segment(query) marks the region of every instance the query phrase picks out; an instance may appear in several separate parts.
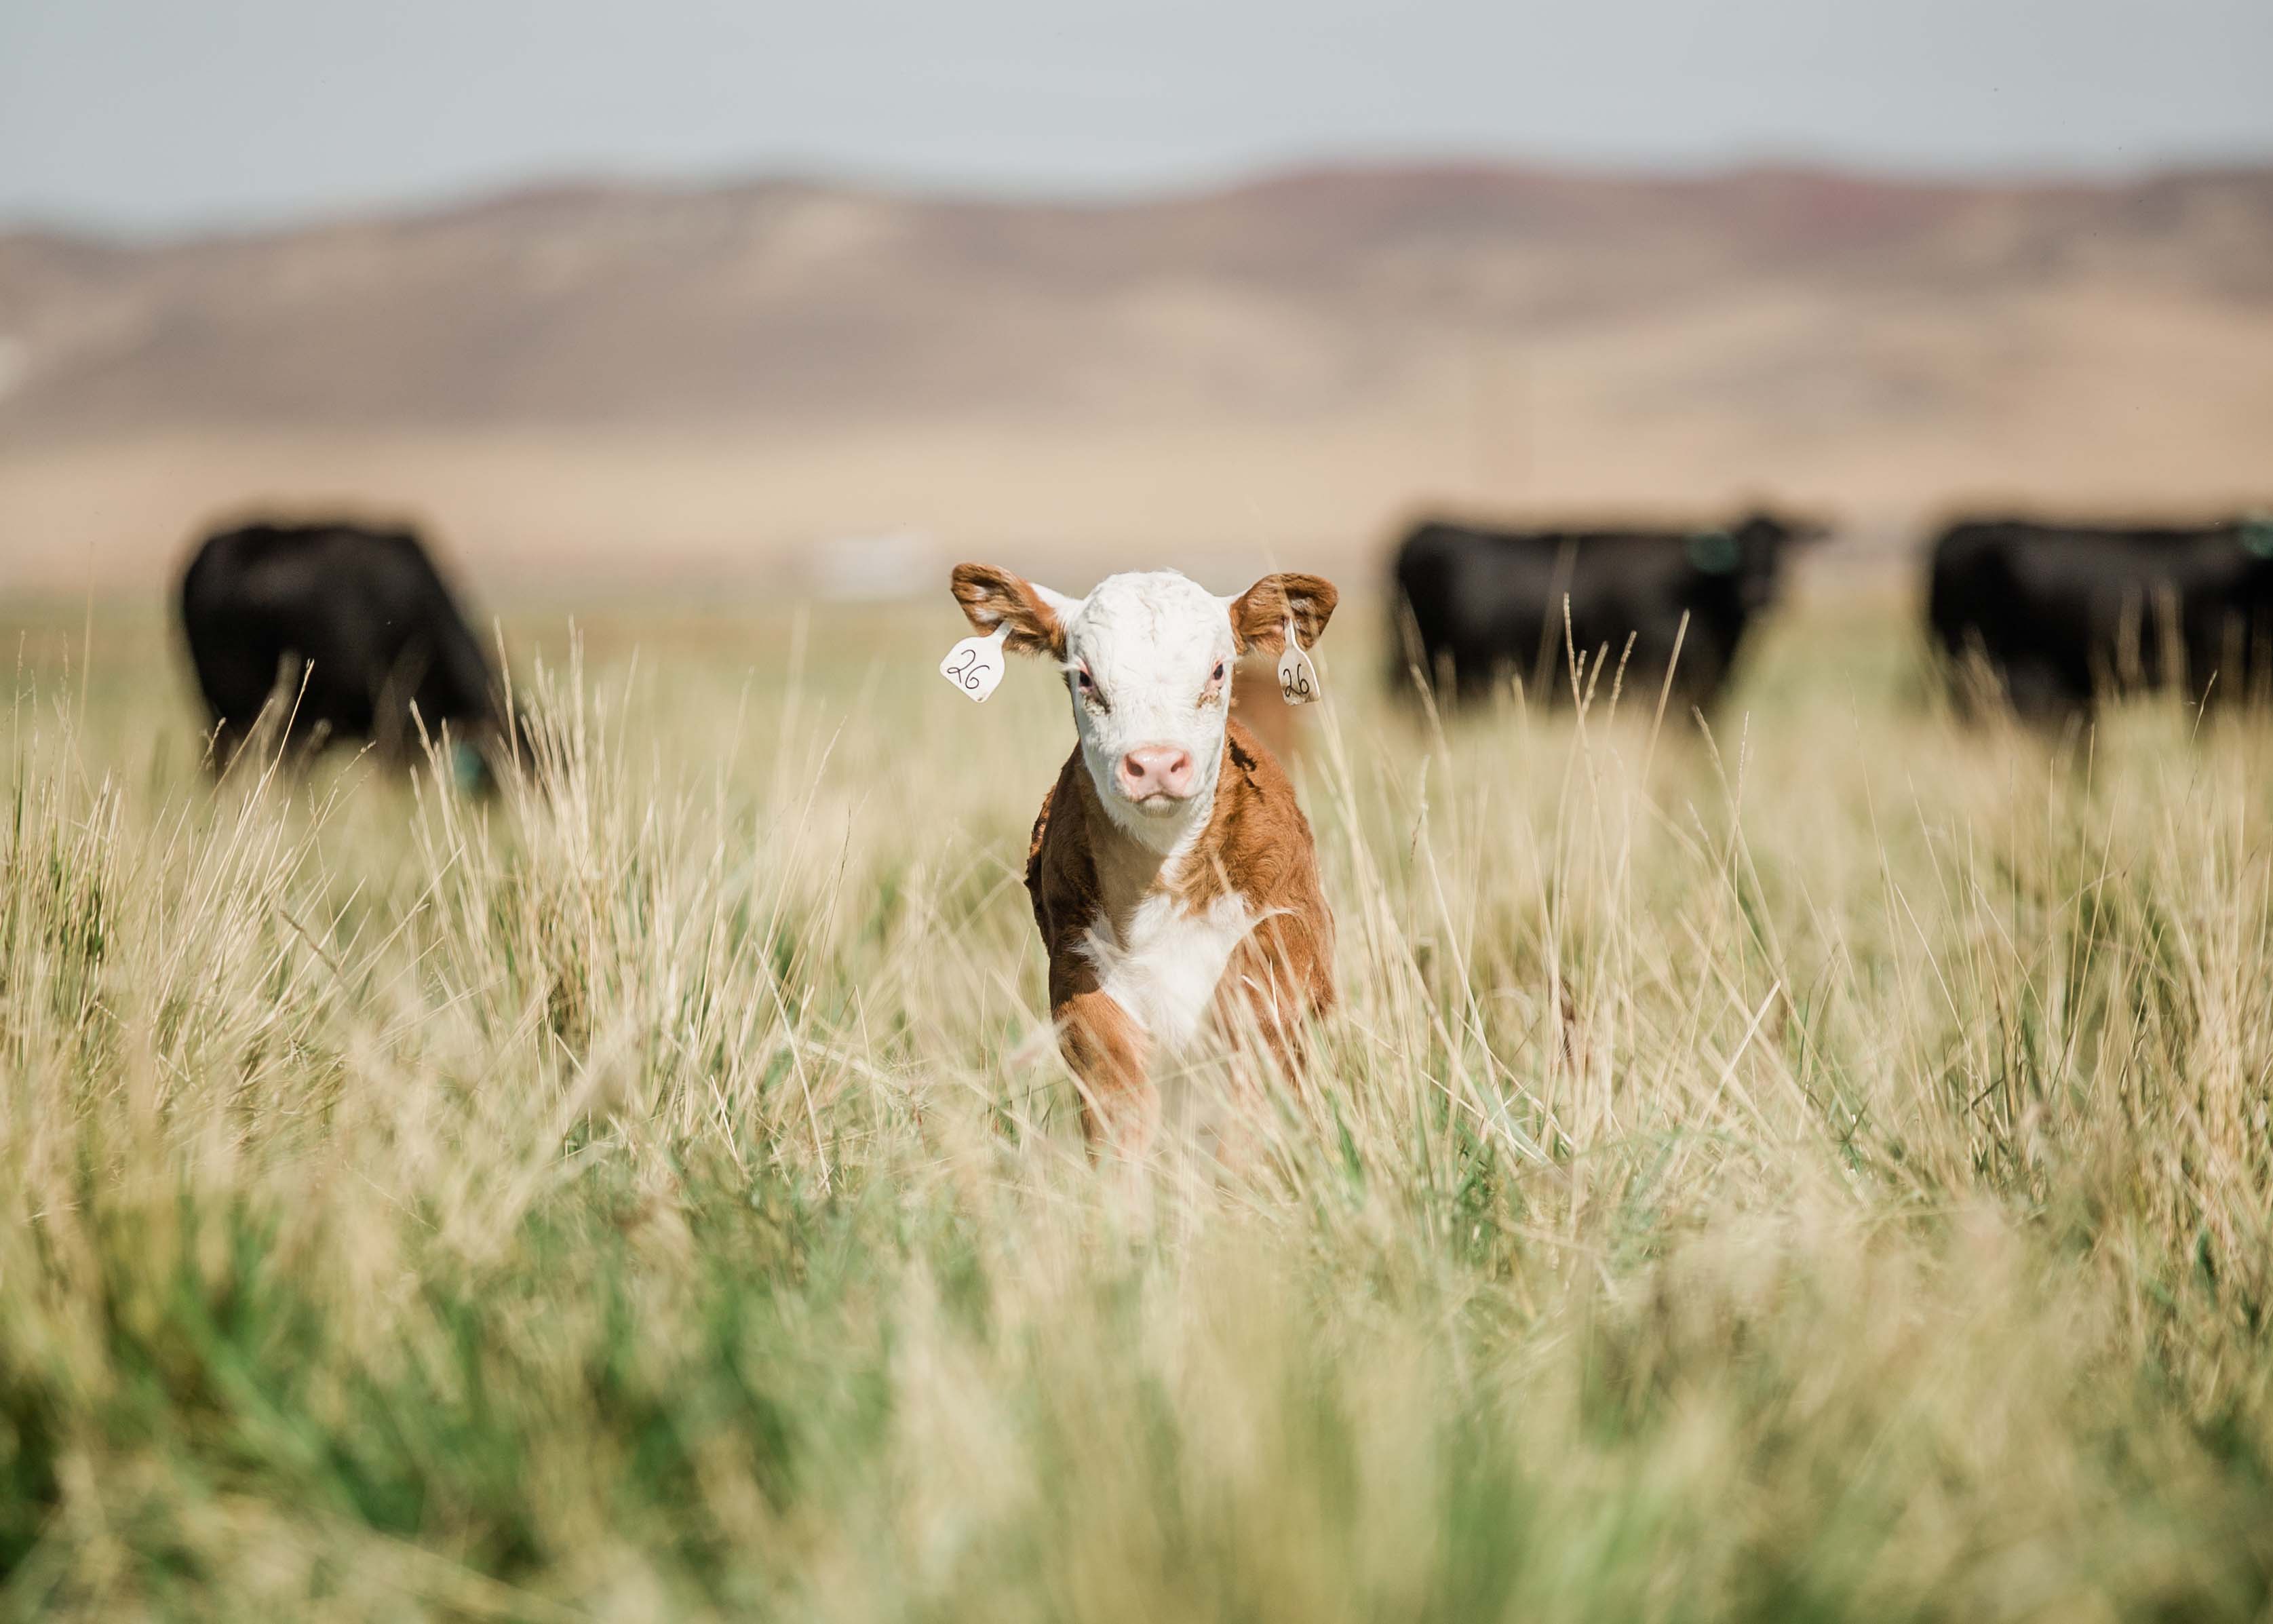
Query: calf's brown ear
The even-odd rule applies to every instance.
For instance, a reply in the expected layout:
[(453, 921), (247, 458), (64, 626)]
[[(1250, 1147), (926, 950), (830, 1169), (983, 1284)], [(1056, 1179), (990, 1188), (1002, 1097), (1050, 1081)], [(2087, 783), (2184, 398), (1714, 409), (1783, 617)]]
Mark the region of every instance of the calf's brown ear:
[(1291, 617), (1298, 640), (1305, 649), (1314, 646), (1324, 632), (1339, 600), (1337, 588), (1322, 577), (1306, 574), (1281, 573), (1265, 576), (1229, 604), (1228, 610), (1239, 652), (1282, 653), (1287, 623)]
[(1065, 658), (1067, 646), (1065, 623), (1079, 607), (1079, 600), (1070, 599), (995, 567), (969, 562), (957, 565), (951, 573), (950, 588), (973, 628), (983, 635), (1008, 625), (1007, 647), (1014, 651)]

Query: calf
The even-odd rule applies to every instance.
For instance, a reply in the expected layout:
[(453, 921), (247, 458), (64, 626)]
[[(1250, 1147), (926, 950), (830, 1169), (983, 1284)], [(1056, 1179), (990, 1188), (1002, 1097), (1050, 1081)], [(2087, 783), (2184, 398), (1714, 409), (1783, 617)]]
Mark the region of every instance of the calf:
[(974, 629), (1014, 651), (1046, 656), (1063, 672), (1079, 739), (1036, 817), (1025, 877), (1049, 963), (1048, 994), (1061, 1050), (1078, 1081), (1084, 1136), (1091, 1149), (1141, 1154), (1159, 1122), (1151, 1066), (1212, 1027), (1234, 1036), (1247, 1017), (1283, 1065), (1298, 1058), (1302, 1021), (1332, 1004), (1332, 921), (1321, 890), (1311, 831), (1279, 764), (1228, 711), (1234, 665), (1243, 654), (1279, 653), (1289, 700), (1308, 697), (1307, 648), (1323, 633), (1338, 599), (1331, 583), (1308, 575), (1271, 575), (1235, 598), (1219, 598), (1175, 572), (1115, 575), (1076, 600), (991, 567), (964, 563), (952, 572), (952, 590)]
[(1722, 691), (1749, 624), (1774, 598), (1786, 548), (1820, 533), (1816, 527), (1757, 512), (1725, 529), (1658, 530), (1639, 528), (1502, 530), (1432, 521), (1415, 526), (1399, 546), (1393, 564), (1392, 609), (1401, 619), (1391, 646), (1403, 655), (1394, 676), (1445, 682), (1445, 699), (1474, 700), (1493, 691), (1512, 673), (1524, 677), (1533, 699), (1571, 698), (1568, 657), (1602, 663), (1654, 703), (1671, 669), (1673, 696), (1684, 707), (1709, 707)]
[(1974, 697), (1962, 676), (1968, 661), (1977, 661), (2015, 711), (2032, 720), (2056, 722), (2079, 715), (2101, 694), (2175, 684), (2195, 702), (2262, 698), (2273, 680), (2273, 521), (2252, 515), (2209, 526), (2128, 526), (1992, 519), (1958, 523), (1939, 538), (1932, 558), (1927, 619), (1962, 704)]

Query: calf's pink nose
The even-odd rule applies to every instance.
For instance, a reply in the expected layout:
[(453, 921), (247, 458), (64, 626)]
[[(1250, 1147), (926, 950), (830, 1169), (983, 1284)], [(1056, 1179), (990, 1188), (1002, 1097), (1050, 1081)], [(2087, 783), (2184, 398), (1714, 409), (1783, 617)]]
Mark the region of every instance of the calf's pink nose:
[(1188, 750), (1174, 746), (1148, 745), (1131, 749), (1121, 759), (1118, 771), (1122, 790), (1132, 799), (1141, 800), (1159, 793), (1173, 799), (1182, 799), (1190, 795), (1194, 773), (1193, 758)]

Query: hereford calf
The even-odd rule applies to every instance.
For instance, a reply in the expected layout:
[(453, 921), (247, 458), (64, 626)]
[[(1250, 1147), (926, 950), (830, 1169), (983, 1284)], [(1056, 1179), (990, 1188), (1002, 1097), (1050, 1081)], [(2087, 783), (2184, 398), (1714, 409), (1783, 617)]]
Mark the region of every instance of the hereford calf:
[(973, 627), (1018, 651), (1046, 656), (1064, 672), (1079, 740), (1043, 803), (1032, 831), (1025, 878), (1049, 962), (1049, 996), (1061, 1049), (1077, 1079), (1089, 1146), (1140, 1154), (1159, 1121), (1152, 1063), (1183, 1048), (1211, 1026), (1234, 1037), (1249, 1017), (1283, 1064), (1295, 1058), (1302, 1021), (1332, 1005), (1332, 921), (1321, 891), (1311, 831), (1279, 763), (1228, 711), (1233, 666), (1242, 654), (1283, 651), (1289, 627), (1304, 649), (1322, 634), (1339, 597), (1331, 583), (1309, 575), (1272, 575), (1234, 598), (1219, 598), (1175, 572), (1113, 575), (1084, 598), (1069, 598), (992, 567), (964, 563), (953, 571), (952, 590)]

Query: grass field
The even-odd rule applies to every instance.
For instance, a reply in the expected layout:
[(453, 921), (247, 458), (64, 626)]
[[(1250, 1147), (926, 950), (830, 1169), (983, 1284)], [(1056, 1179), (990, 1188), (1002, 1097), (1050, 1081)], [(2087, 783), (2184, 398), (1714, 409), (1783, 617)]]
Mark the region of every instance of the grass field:
[[(1154, 1168), (1092, 1169), (1042, 1025), (1042, 961), (1018, 875), (1030, 817), (1071, 736), (1061, 690), (1030, 667), (981, 710), (931, 673), (960, 623), (939, 604), (865, 619), (593, 622), (575, 653), (559, 617), (512, 628), (515, 666), (547, 719), (550, 795), (473, 806), (336, 759), (305, 777), (209, 791), (164, 625), (127, 612), (16, 615), (0, 877), (0, 1614), (71, 1618), (1129, 1620), (2266, 1619), (2273, 1599), (2273, 738), (2142, 703), (2070, 745), (1954, 726), (1929, 695), (1896, 606), (1819, 602), (1775, 626), (1709, 742), (1631, 695), (1578, 722), (1517, 707), (1436, 733), (1382, 703), (1369, 617), (1354, 607), (1321, 650), (1333, 701), (1300, 772), (1339, 925), (1344, 1009), (1318, 1034), (1314, 1076), (1227, 1137), (1182, 1130)], [(1204, 1121), (1224, 1072), (1204, 1060), (1175, 1086)]]

